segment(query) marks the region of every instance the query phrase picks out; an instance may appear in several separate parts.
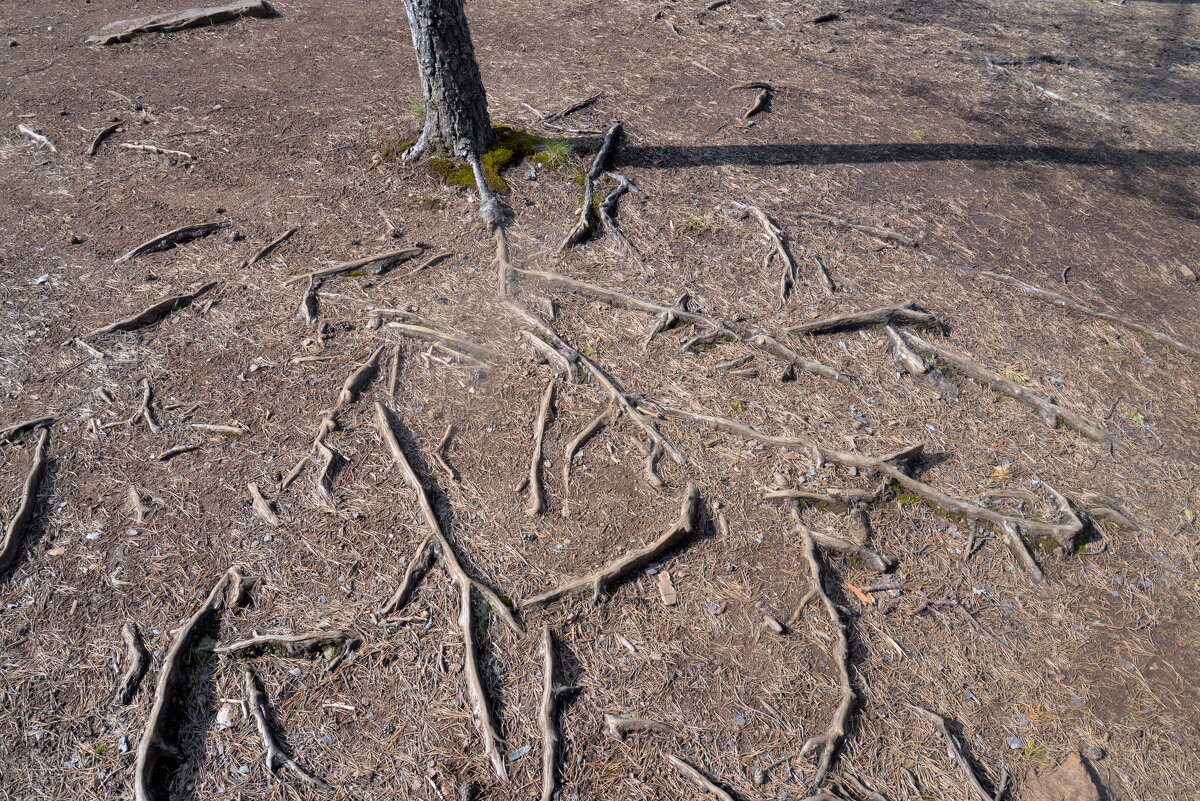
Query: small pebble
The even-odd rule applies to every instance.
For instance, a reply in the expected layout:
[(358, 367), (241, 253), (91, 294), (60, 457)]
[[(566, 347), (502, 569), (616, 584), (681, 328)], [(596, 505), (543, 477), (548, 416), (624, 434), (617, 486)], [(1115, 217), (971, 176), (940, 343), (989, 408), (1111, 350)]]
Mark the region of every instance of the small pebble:
[(238, 772), (244, 774), (249, 774), (250, 770), (250, 766), (244, 764), (238, 767)]

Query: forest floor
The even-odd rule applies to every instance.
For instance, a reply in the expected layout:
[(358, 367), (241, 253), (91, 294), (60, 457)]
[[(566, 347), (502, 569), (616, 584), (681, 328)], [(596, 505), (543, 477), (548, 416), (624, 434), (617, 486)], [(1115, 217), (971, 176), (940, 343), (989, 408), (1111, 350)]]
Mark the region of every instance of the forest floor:
[[(686, 291), (693, 310), (764, 331), (848, 380), (792, 369), (742, 336), (683, 352), (696, 328), (679, 324), (644, 342), (651, 314), (573, 292), (564, 282), (519, 277), (516, 291), (569, 343), (626, 389), (681, 458), (660, 459), (661, 487), (646, 477), (646, 432), (627, 411), (582, 447), (563, 486), (567, 443), (611, 402), (592, 372), (574, 383), (555, 377), (498, 293), (494, 241), (479, 223), (476, 193), (444, 187), (426, 166), (392, 159), (396, 142), (416, 138), (419, 88), (401, 2), (279, 0), (278, 15), (94, 47), (83, 40), (113, 20), (172, 9), (156, 2), (31, 0), (0, 14), (0, 426), (52, 414), (45, 472), (33, 491), (32, 520), (0, 588), (0, 799), (132, 798), (136, 757), (173, 634), (232, 565), (253, 581), (247, 605), (229, 607), (184, 648), (167, 731), (184, 759), (153, 779), (160, 798), (296, 798), (317, 795), (290, 772), (268, 773), (242, 679), (253, 668), (284, 746), (338, 798), (456, 799), (470, 786), (487, 799), (532, 798), (541, 783), (541, 630), (554, 631), (565, 683), (580, 689), (562, 703), (562, 799), (689, 798), (667, 754), (680, 756), (743, 799), (809, 797), (821, 754), (802, 744), (826, 731), (843, 696), (837, 626), (822, 603), (801, 605), (812, 587), (804, 526), (859, 541), (899, 562), (882, 576), (864, 559), (823, 552), (820, 573), (849, 640), (850, 719), (824, 786), (844, 799), (979, 799), (920, 706), (949, 719), (988, 794), (1009, 774), (1008, 798), (1046, 801), (1039, 783), (1077, 752), (1100, 787), (1068, 798), (1192, 799), (1200, 778), (1200, 482), (1200, 391), (1196, 357), (1112, 322), (1063, 310), (979, 270), (1011, 277), (1200, 344), (1200, 4), (1178, 1), (801, 2), (737, 0), (706, 12), (702, 1), (473, 0), (467, 5), (494, 122), (576, 143), (564, 166), (509, 171), (512, 261), (669, 306)], [(896, 486), (855, 509), (764, 499), (764, 493), (875, 487), (872, 473), (767, 437), (790, 435), (845, 454), (877, 456), (924, 444), (911, 474), (946, 493), (1007, 515), (1057, 523), (1071, 518), (1048, 485), (1085, 515), (1076, 554), (1031, 540), (1043, 583), (1005, 545), (1006, 534)], [(458, 595), (438, 564), (399, 613), (382, 612), (429, 527), (375, 421), (379, 401), (467, 572), (519, 607), (520, 635), (480, 601), (469, 624), (510, 781), (497, 779), (473, 714)], [(937, 360), (932, 377), (905, 374), (880, 326), (816, 336), (786, 333), (790, 325), (908, 301), (935, 315), (945, 328), (906, 329), (1086, 418), (1115, 441), (1097, 442)], [(605, 233), (562, 252), (600, 136), (547, 130), (524, 104), (550, 112), (599, 92), (601, 99), (559, 123), (595, 131), (625, 125), (611, 166), (641, 190), (621, 198), (618, 220), (638, 258)], [(642, 547), (673, 527), (689, 481), (700, 489), (692, 534), (593, 601), (581, 591), (535, 610), (521, 601)], [(358, 647), (240, 659), (212, 653), (213, 642), (321, 629), (353, 631)], [(377, 371), (342, 407), (323, 442), (336, 453), (327, 495), (312, 462), (283, 490), (348, 377), (384, 345)], [(317, 289), (315, 325), (296, 315), (310, 271), (414, 244), (424, 251), (385, 273), (342, 273)], [(5, 525), (17, 515), (40, 435), (35, 430), (0, 446), (0, 504)], [(544, 440), (545, 513), (525, 514), (536, 417), (548, 381), (559, 389)], [(131, 704), (113, 700), (127, 662), (122, 626), (138, 627), (154, 659)], [(797, 259), (796, 283), (784, 303), (763, 227), (746, 205), (776, 222)], [(217, 285), (155, 323), (127, 332), (89, 333), (212, 280)], [(224, 227), (171, 250), (114, 261), (153, 235), (207, 221)], [(606, 736), (604, 714), (654, 719), (676, 730)], [(762, 435), (730, 434), (672, 413), (672, 408), (735, 419)], [(473, 353), (410, 336), (437, 329), (487, 348)], [(730, 88), (755, 81), (776, 88), (768, 109), (744, 120), (757, 91)], [(378, 309), (400, 309), (418, 328), (373, 325)], [(252, 508), (251, 482), (273, 506), (278, 526)], [(249, 257), (290, 228), (296, 233), (254, 265)], [(810, 211), (886, 232), (830, 226)], [(40, 148), (18, 125), (48, 136), (58, 152)], [(163, 155), (120, 146), (145, 143), (189, 155)], [(95, 135), (120, 123), (89, 157)], [(814, 253), (837, 287), (823, 287)]]

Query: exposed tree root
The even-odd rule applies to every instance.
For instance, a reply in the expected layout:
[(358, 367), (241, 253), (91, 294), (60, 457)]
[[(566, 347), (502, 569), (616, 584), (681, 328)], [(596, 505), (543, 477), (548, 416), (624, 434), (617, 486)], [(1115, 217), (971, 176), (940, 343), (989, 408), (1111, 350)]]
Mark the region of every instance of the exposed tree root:
[(878, 553), (870, 549), (840, 537), (811, 529), (801, 524), (797, 524), (796, 529), (803, 538), (809, 538), (821, 548), (827, 550), (836, 552), (859, 559), (864, 567), (878, 573), (887, 573), (894, 569), (898, 563), (895, 558)]
[(807, 254), (817, 267), (817, 274), (823, 286), (829, 295), (835, 294), (837, 290), (837, 286), (833, 280), (823, 259), (818, 252), (811, 248), (801, 245), (802, 250)]
[(1052, 523), (1006, 514), (951, 496), (911, 475), (910, 463), (921, 456), (923, 445), (910, 446), (894, 454), (876, 457), (834, 450), (820, 445), (814, 440), (804, 437), (768, 435), (734, 420), (660, 405), (663, 412), (727, 433), (767, 445), (817, 453), (822, 460), (876, 473), (911, 493), (927, 504), (950, 514), (1000, 527), (1008, 524), (1035, 536), (1051, 537), (1061, 544), (1072, 543), (1084, 528), (1084, 522), (1073, 513), (1066, 522)]
[(591, 106), (604, 96), (602, 93), (597, 93), (580, 101), (570, 104), (561, 110), (544, 115), (540, 117), (539, 122), (554, 122)]
[(670, 754), (668, 758), (669, 763), (679, 771), (689, 782), (702, 791), (710, 795), (719, 801), (735, 801), (734, 797), (727, 791), (712, 781), (701, 771), (691, 764), (676, 755)]
[(163, 462), (168, 461), (178, 456), (198, 450), (204, 446), (201, 442), (197, 444), (185, 444), (172, 447), (161, 452), (157, 455), (156, 459)]
[(570, 475), (574, 457), (585, 444), (598, 433), (613, 419), (614, 409), (611, 404), (585, 425), (568, 444), (564, 453), (563, 472), (563, 497), (561, 513), (564, 518), (569, 517), (569, 497)]
[(676, 737), (680, 737), (680, 732), (672, 726), (658, 721), (604, 714), (604, 728), (606, 733), (613, 738), (623, 742), (629, 734), (641, 732), (654, 732)]
[(152, 433), (159, 433), (162, 429), (161, 425), (157, 422), (153, 408), (153, 394), (148, 379), (142, 378), (142, 396), (140, 406), (126, 422), (130, 426), (134, 425), (140, 420), (144, 420)]
[(1018, 525), (1006, 523), (1000, 526), (1005, 538), (1005, 544), (1015, 560), (1030, 577), (1038, 583), (1044, 584), (1048, 581), (1043, 570), (1036, 560), (1021, 534)]
[(785, 329), (787, 333), (795, 335), (815, 335), (842, 332), (877, 325), (895, 326), (902, 325), (921, 325), (942, 328), (935, 316), (922, 310), (913, 301), (907, 301), (901, 304), (845, 314), (813, 321)]
[(850, 376), (824, 364), (803, 357), (765, 332), (750, 327), (744, 334), (737, 331), (731, 323), (702, 313), (691, 311), (685, 304), (669, 307), (556, 273), (512, 267), (513, 272), (565, 287), (580, 294), (592, 296), (623, 306), (662, 315), (672, 315), (699, 328), (703, 332), (683, 345), (685, 352), (701, 344), (710, 344), (723, 340), (735, 341), (770, 354), (804, 371), (834, 380), (851, 382)]
[(350, 261), (337, 263), (328, 267), (291, 277), (284, 282), (283, 286), (289, 286), (302, 281), (308, 281), (314, 278), (323, 279), (357, 270), (376, 275), (381, 274), (396, 264), (421, 254), (422, 249), (414, 247), (380, 253)]
[(1055, 292), (1031, 285), (1012, 276), (985, 270), (979, 270), (955, 263), (926, 252), (917, 253), (929, 262), (971, 274), (981, 276), (1016, 287), (1027, 295), (1079, 314), (1095, 318), (1136, 331), (1154, 340), (1167, 347), (1200, 359), (1200, 347), (1179, 340), (1173, 336), (1150, 328), (1126, 317), (1086, 306)]
[[(799, 278), (799, 269), (791, 253), (787, 236), (772, 219), (759, 208), (754, 206), (744, 206), (763, 228), (764, 236), (772, 247), (763, 260), (763, 268), (768, 271), (773, 260), (777, 257), (783, 266), (778, 285), (778, 295), (781, 308), (792, 293), (795, 283)], [(741, 203), (736, 205), (743, 207)]]
[(207, 236), (224, 227), (225, 223), (217, 222), (210, 222), (184, 226), (157, 236), (139, 245), (130, 251), (116, 259), (113, 263), (121, 263), (148, 254), (170, 249), (182, 244)]
[(131, 486), (128, 491), (127, 496), (127, 505), (135, 523), (143, 523), (149, 510), (142, 501), (137, 489)]
[(554, 415), (554, 405), (557, 386), (557, 380), (551, 380), (543, 394), (534, 428), (532, 453), (527, 484), (528, 498), (526, 514), (531, 517), (539, 516), (544, 510), (542, 475), (544, 456), (544, 439), (546, 427)]
[(1007, 772), (1004, 773), (995, 793), (988, 793), (976, 774), (970, 761), (957, 737), (952, 734), (948, 728), (946, 719), (934, 712), (917, 706), (911, 706), (912, 710), (920, 717), (933, 725), (943, 738), (950, 752), (972, 791), (982, 801), (999, 801), (1002, 797), (1007, 785)]
[(361, 643), (361, 639), (353, 632), (341, 630), (333, 631), (317, 631), (296, 635), (263, 635), (225, 645), (218, 645), (212, 649), (214, 653), (238, 657), (252, 657), (267, 653), (289, 657), (304, 657), (319, 651), (325, 654), (329, 648), (337, 649), (334, 656), (340, 659), (344, 654), (353, 650)]
[(572, 383), (577, 383), (579, 379), (577, 366), (562, 352), (528, 329), (523, 329), (521, 333), (525, 338), (545, 359), (553, 368), (557, 375)]
[(120, 143), (119, 147), (135, 151), (152, 153), (156, 155), (179, 157), (189, 162), (193, 162), (198, 161), (193, 154), (183, 151), (164, 148), (155, 145), (142, 143)]
[(300, 226), (296, 226), (289, 229), (254, 253), (251, 257), (245, 260), (242, 264), (243, 269), (247, 268), (257, 263), (265, 258), (300, 230)]
[(192, 648), (192, 642), (198, 630), (215, 613), (224, 608), (227, 592), (235, 604), (242, 593), (242, 577), (237, 570), (230, 568), (216, 583), (205, 601), (178, 630), (162, 662), (152, 707), (136, 755), (134, 785), (135, 801), (155, 801), (154, 785), (159, 761), (164, 757), (178, 761), (183, 758), (176, 747), (166, 741), (164, 732), (172, 715), (172, 708), (185, 682), (186, 662)]
[(244, 691), (248, 707), (264, 745), (265, 753), (264, 763), (269, 772), (276, 776), (281, 767), (285, 768), (309, 787), (323, 791), (329, 791), (333, 789), (328, 783), (312, 774), (298, 764), (279, 743), (271, 729), (267, 716), (267, 700), (260, 686), (258, 678), (250, 668), (246, 667), (244, 671)]
[(911, 376), (922, 380), (929, 384), (932, 389), (942, 396), (948, 398), (956, 397), (958, 393), (958, 388), (937, 371), (919, 354), (912, 349), (896, 328), (890, 325), (885, 325), (884, 329), (893, 345), (893, 361), (898, 361)]
[(122, 705), (130, 704), (149, 665), (150, 657), (144, 645), (138, 629), (134, 623), (130, 622), (123, 625), (121, 634), (126, 648), (124, 660), (125, 669), (119, 682), (116, 697), (117, 702)]
[(744, 115), (742, 119), (747, 120), (759, 113), (768, 110), (775, 91), (774, 87), (770, 84), (759, 82), (753, 82), (730, 87), (735, 91), (739, 90), (754, 89), (759, 91), (753, 103)]
[(597, 213), (593, 206), (594, 183), (606, 169), (622, 130), (622, 124), (616, 121), (607, 132), (590, 168), (584, 177), (584, 193), (577, 223), (560, 245), (560, 250), (565, 250), (582, 242), (594, 231)]
[(687, 311), (691, 298), (689, 294), (685, 292), (677, 298), (671, 310), (658, 313), (654, 315), (646, 329), (643, 344), (643, 352), (648, 352), (650, 344), (656, 336), (676, 325), (680, 320), (675, 310)]
[(918, 350), (930, 353), (972, 379), (1020, 401), (1035, 410), (1049, 427), (1056, 428), (1062, 424), (1092, 440), (1112, 446), (1115, 440), (1109, 433), (1086, 420), (1082, 415), (1062, 407), (1051, 399), (1040, 395), (1005, 377), (992, 372), (973, 360), (937, 346), (907, 331), (901, 331), (900, 336), (909, 344)]
[(381, 345), (374, 350), (369, 358), (346, 378), (337, 398), (333, 411), (337, 412), (356, 401), (361, 391), (377, 370), (379, 361), (385, 348)]
[(319, 321), (319, 303), (317, 291), (320, 286), (320, 279), (314, 276), (309, 276), (308, 282), (304, 290), (297, 311), (297, 316), (301, 317), (308, 326), (315, 326)]
[(41, 417), (18, 422), (10, 425), (0, 430), (0, 443), (8, 442), (13, 443), (17, 442), (26, 434), (38, 428), (48, 428), (59, 418), (48, 415)]
[(86, 156), (90, 157), (94, 156), (101, 143), (125, 123), (119, 121), (101, 130), (94, 138), (85, 152)]
[(432, 534), (425, 537), (419, 544), (417, 549), (409, 563), (398, 587), (393, 595), (381, 610), (381, 614), (386, 616), (396, 614), (404, 607), (421, 580), (432, 566), (436, 555), (436, 542)]
[(159, 321), (171, 313), (189, 305), (197, 298), (216, 286), (216, 282), (207, 282), (193, 292), (169, 297), (134, 315), (93, 330), (84, 335), (87, 339), (119, 331), (132, 331)]
[(501, 360), (502, 356), (499, 352), (487, 346), (437, 330), (426, 325), (418, 325), (400, 322), (391, 322), (387, 324), (389, 328), (398, 330), (402, 334), (419, 339), (436, 342), (477, 362), (491, 362)]
[(247, 487), (252, 499), (252, 507), (255, 512), (263, 521), (272, 526), (278, 527), (282, 524), (271, 504), (262, 494), (258, 484), (254, 482), (249, 482)]
[(884, 241), (898, 244), (908, 247), (917, 247), (916, 241), (888, 229), (865, 225), (852, 223), (846, 219), (813, 211), (801, 210), (795, 213), (802, 217), (819, 220), (837, 228), (859, 231)]
[(459, 481), (460, 477), (458, 473), (449, 463), (446, 457), (446, 451), (451, 439), (453, 432), (453, 426), (448, 424), (445, 430), (437, 445), (432, 452), (433, 459), (447, 474), (452, 481)]
[(2, 543), (0, 543), (0, 578), (13, 566), (21, 551), (37, 506), (37, 497), (48, 462), (48, 446), (50, 433), (48, 428), (41, 428), (30, 470), (24, 483), (22, 495), (17, 510), (7, 525)]
[(507, 783), (508, 777), (504, 758), (499, 749), (500, 740), (484, 688), (479, 665), (478, 647), (475, 641), (471, 589), (473, 583), (460, 578), (455, 581), (459, 587), (460, 603), (459, 626), (464, 640), (463, 671), (467, 693), (476, 725), (483, 742), (484, 749), (498, 778)]
[(53, 153), (57, 153), (58, 149), (49, 138), (25, 124), (19, 124), (17, 127), (18, 132), (30, 139), (38, 146), (38, 149), (46, 149)]
[(679, 545), (693, 534), (699, 490), (694, 483), (689, 482), (683, 498), (679, 517), (673, 527), (649, 545), (629, 553), (586, 575), (566, 581), (558, 587), (533, 597), (523, 602), (522, 607), (534, 607), (543, 606), (570, 593), (591, 589), (593, 603), (599, 603), (603, 598), (604, 589), (608, 584), (621, 578), (627, 574), (652, 562)]
[[(444, 565), (455, 583), (461, 587), (474, 588), (482, 595), (495, 612), (515, 634), (524, 633), (524, 627), (517, 621), (508, 607), (493, 590), (470, 577), (462, 566), (455, 550), (445, 535), (440, 522), (429, 500), (428, 493), (406, 458), (388, 421), (386, 412), (382, 404), (375, 402), (375, 409), (377, 426), (380, 436), (396, 463), (405, 482), (415, 494), (430, 534), (439, 547)], [(394, 612), (399, 609), (391, 609), (389, 603), (389, 611)]]
[(834, 759), (845, 736), (847, 723), (855, 702), (855, 694), (851, 684), (849, 668), (849, 651), (845, 623), (837, 607), (825, 591), (820, 561), (816, 552), (816, 539), (805, 527), (798, 527), (804, 546), (804, 553), (812, 574), (812, 586), (815, 596), (821, 600), (837, 635), (832, 657), (838, 666), (841, 698), (826, 730), (822, 735), (809, 739), (800, 750), (801, 757), (820, 749), (820, 758), (810, 784), (811, 792), (816, 793), (827, 778)]
[(620, 250), (628, 260), (642, 267), (643, 262), (638, 251), (617, 223), (616, 216), (618, 202), (622, 196), (630, 191), (640, 193), (636, 186), (622, 175), (614, 172), (605, 173), (618, 184), (598, 205), (597, 210), (600, 221), (604, 229), (618, 244)]
[(553, 801), (560, 787), (557, 762), (560, 742), (558, 721), (560, 700), (566, 695), (575, 691), (576, 687), (558, 684), (559, 665), (554, 643), (554, 636), (547, 625), (543, 627), (541, 648), (542, 652), (543, 689), (539, 711), (539, 724), (542, 736), (542, 772), (541, 801)]

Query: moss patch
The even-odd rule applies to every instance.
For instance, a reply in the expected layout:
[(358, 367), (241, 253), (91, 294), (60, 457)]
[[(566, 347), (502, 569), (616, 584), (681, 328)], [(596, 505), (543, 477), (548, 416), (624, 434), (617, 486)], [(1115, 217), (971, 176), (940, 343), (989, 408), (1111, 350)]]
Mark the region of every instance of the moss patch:
[[(488, 187), (493, 193), (502, 194), (510, 192), (510, 187), (503, 177), (503, 173), (526, 158), (532, 157), (543, 144), (543, 140), (524, 131), (506, 126), (492, 126), (496, 138), (491, 148), (481, 156), (480, 161), (483, 174)], [(430, 158), (429, 165), (447, 186), (473, 188), (477, 185), (470, 165), (439, 155)]]

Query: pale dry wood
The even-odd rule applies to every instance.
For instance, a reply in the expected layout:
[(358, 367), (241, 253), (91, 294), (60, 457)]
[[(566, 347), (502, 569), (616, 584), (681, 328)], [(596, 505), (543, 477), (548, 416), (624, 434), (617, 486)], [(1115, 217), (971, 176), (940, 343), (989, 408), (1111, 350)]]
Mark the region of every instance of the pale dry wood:
[(268, 653), (294, 658), (307, 656), (313, 653), (332, 647), (337, 648), (339, 657), (352, 650), (361, 644), (361, 640), (354, 632), (341, 630), (307, 632), (295, 635), (262, 635), (227, 644), (219, 644), (213, 648), (213, 653), (235, 657), (252, 657)]
[(18, 508), (6, 527), (3, 540), (0, 544), (0, 577), (4, 576), (15, 563), (22, 549), (37, 507), (37, 496), (49, 461), (48, 450), (50, 433), (48, 428), (42, 428), (38, 438), (31, 466), (25, 480)]
[(138, 492), (135, 487), (130, 486), (127, 493), (127, 505), (133, 517), (135, 523), (143, 523), (149, 508), (144, 505)]
[(597, 206), (598, 215), (603, 228), (617, 243), (619, 251), (630, 261), (639, 266), (644, 266), (639, 252), (618, 224), (616, 218), (617, 209), (620, 198), (630, 191), (640, 194), (640, 190), (622, 174), (607, 171), (606, 175), (618, 184)]
[(277, 527), (282, 524), (271, 504), (263, 495), (257, 483), (253, 482), (248, 482), (247, 487), (252, 499), (252, 508), (259, 517), (271, 526)]
[(172, 708), (180, 691), (185, 683), (186, 664), (195, 634), (211, 615), (224, 607), (227, 592), (233, 597), (235, 605), (241, 593), (243, 579), (236, 569), (231, 568), (218, 580), (203, 603), (178, 630), (162, 662), (152, 706), (135, 756), (134, 792), (136, 801), (155, 801), (153, 784), (159, 760), (166, 756), (180, 762), (183, 758), (178, 749), (165, 740), (164, 730), (172, 716)]
[(584, 193), (577, 223), (568, 234), (560, 246), (560, 250), (565, 250), (582, 242), (591, 234), (595, 226), (595, 211), (593, 207), (594, 183), (606, 169), (614, 151), (623, 125), (618, 121), (612, 125), (606, 133), (602, 144), (585, 176), (583, 185)]
[(527, 516), (534, 517), (541, 515), (545, 508), (542, 477), (544, 456), (544, 441), (546, 429), (554, 414), (554, 405), (557, 388), (557, 380), (551, 380), (543, 393), (534, 426), (533, 445), (528, 477), (528, 503), (525, 511)]
[(114, 22), (106, 25), (96, 34), (85, 39), (88, 44), (110, 45), (129, 41), (140, 34), (162, 32), (171, 32), (199, 26), (212, 25), (247, 17), (269, 17), (273, 11), (265, 0), (237, 0), (224, 5), (204, 8), (195, 8)]
[(245, 269), (257, 263), (268, 256), (277, 248), (288, 240), (301, 229), (298, 225), (289, 229), (279, 236), (262, 247), (242, 263), (242, 268)]
[(916, 241), (888, 229), (853, 223), (843, 218), (818, 212), (806, 210), (800, 210), (796, 212), (799, 216), (824, 222), (836, 228), (842, 228), (867, 234), (876, 238), (908, 247), (917, 247)]
[(93, 330), (83, 336), (91, 338), (119, 331), (125, 332), (132, 331), (159, 321), (171, 313), (189, 305), (197, 298), (216, 286), (216, 282), (208, 282), (193, 292), (176, 295), (162, 300), (136, 314)]
[(182, 158), (187, 161), (192, 162), (198, 161), (193, 154), (183, 151), (169, 149), (146, 143), (120, 143), (118, 147), (136, 151), (153, 153), (157, 155), (172, 156)]
[(319, 321), (319, 302), (317, 292), (320, 286), (320, 280), (314, 276), (309, 276), (309, 280), (303, 291), (300, 303), (297, 309), (296, 315), (305, 321), (308, 326), (315, 326)]
[(679, 545), (693, 534), (699, 491), (695, 483), (689, 482), (683, 497), (679, 516), (672, 528), (648, 545), (624, 555), (586, 575), (565, 581), (560, 586), (535, 596), (523, 602), (522, 607), (540, 607), (571, 593), (591, 589), (593, 604), (602, 601), (604, 588), (609, 584), (652, 562)]
[(1030, 577), (1034, 581), (1040, 584), (1046, 584), (1048, 580), (1043, 570), (1030, 550), (1020, 531), (1020, 527), (1014, 523), (1004, 523), (1000, 527), (1005, 539), (1005, 544), (1015, 560)]
[(165, 450), (159, 453), (156, 458), (159, 461), (169, 461), (177, 456), (196, 451), (202, 448), (204, 444), (182, 444)]
[(356, 402), (362, 390), (370, 380), (376, 371), (385, 346), (381, 345), (376, 348), (365, 362), (349, 374), (345, 380), (336, 400), (333, 410), (335, 413), (347, 406)]
[(562, 471), (563, 479), (563, 498), (561, 514), (564, 518), (569, 517), (569, 498), (570, 476), (574, 457), (586, 443), (604, 428), (612, 419), (614, 412), (614, 407), (610, 404), (586, 424), (569, 442), (564, 451), (564, 459)]
[(559, 790), (558, 757), (561, 739), (559, 725), (560, 702), (564, 696), (578, 688), (562, 685), (558, 682), (559, 664), (554, 642), (554, 636), (547, 624), (543, 628), (541, 645), (542, 657), (542, 693), (538, 717), (542, 738), (542, 768), (541, 801), (553, 801)]
[(13, 443), (17, 442), (26, 434), (39, 428), (48, 428), (59, 418), (55, 416), (48, 415), (18, 422), (0, 429), (0, 443), (8, 442)]
[(718, 801), (735, 801), (734, 797), (727, 791), (715, 783), (696, 767), (676, 755), (670, 754), (667, 761), (680, 772), (689, 782), (702, 791), (710, 795)]
[(483, 742), (484, 750), (498, 778), (506, 783), (508, 779), (504, 756), (500, 752), (500, 739), (484, 687), (479, 665), (478, 647), (476, 643), (471, 591), (473, 582), (458, 579), (460, 602), (459, 627), (463, 637), (463, 672), (472, 714)]
[(404, 607), (418, 584), (434, 563), (438, 544), (432, 534), (427, 534), (419, 544), (407, 567), (399, 585), (393, 595), (380, 611), (382, 616), (397, 615)]
[(769, 268), (771, 261), (777, 257), (784, 267), (778, 285), (778, 299), (781, 307), (786, 303), (799, 276), (799, 270), (790, 249), (787, 236), (774, 220), (758, 207), (737, 204), (740, 208), (745, 208), (759, 223), (763, 229), (764, 236), (771, 247), (764, 260), (764, 268)]
[(958, 738), (949, 730), (946, 719), (940, 715), (927, 709), (916, 706), (909, 706), (919, 717), (933, 725), (938, 732), (943, 738), (950, 752), (972, 791), (982, 801), (997, 801), (999, 794), (994, 796), (985, 789), (975, 772)]
[(58, 149), (49, 138), (27, 125), (20, 123), (17, 127), (18, 132), (30, 139), (38, 146), (38, 149), (47, 149), (53, 153), (57, 153)]
[(296, 762), (280, 744), (272, 731), (267, 716), (267, 701), (256, 676), (250, 667), (244, 667), (244, 691), (246, 704), (254, 720), (265, 749), (264, 764), (269, 772), (277, 776), (280, 768), (285, 768), (305, 784), (314, 789), (327, 792), (334, 790), (328, 783), (308, 771)]
[[(114, 260), (114, 263), (121, 263), (148, 254), (171, 249), (175, 247), (209, 235), (226, 226), (221, 222), (207, 222), (180, 227), (154, 237), (141, 244)], [(203, 289), (193, 294), (197, 295), (214, 285), (214, 282), (205, 285)]]
[(898, 329), (890, 325), (885, 325), (884, 329), (893, 345), (893, 361), (898, 361), (909, 375), (922, 380), (929, 384), (933, 390), (943, 397), (950, 398), (956, 397), (958, 393), (958, 388), (938, 371), (933, 369), (926, 359), (912, 349), (901, 335)]
[(903, 303), (821, 319), (786, 328), (785, 332), (795, 335), (814, 335), (843, 332), (878, 325), (894, 326), (903, 325), (921, 325), (942, 328), (935, 316), (918, 308), (914, 302), (907, 301)]
[(479, 362), (492, 362), (502, 360), (503, 356), (500, 352), (488, 346), (468, 340), (464, 338), (435, 329), (427, 325), (398, 322), (389, 322), (388, 328), (396, 330), (405, 335), (418, 339), (435, 342), (472, 359)]
[(396, 264), (418, 255), (422, 252), (421, 248), (412, 247), (403, 249), (383, 252), (350, 261), (337, 263), (328, 267), (291, 277), (284, 282), (283, 286), (289, 286), (301, 281), (327, 278), (361, 269), (372, 274), (380, 274)]
[(795, 527), (796, 531), (800, 533), (802, 538), (810, 538), (819, 547), (825, 550), (833, 551), (859, 559), (863, 566), (877, 573), (887, 573), (894, 569), (898, 563), (895, 558), (881, 554), (863, 546), (841, 537), (812, 529), (798, 523)]
[(629, 734), (641, 732), (653, 732), (675, 737), (681, 736), (678, 730), (668, 724), (652, 720), (604, 714), (604, 730), (611, 737), (623, 742)]
[(131, 702), (149, 665), (150, 656), (145, 647), (137, 627), (134, 623), (130, 622), (123, 625), (121, 633), (125, 646), (124, 669), (117, 690), (116, 699), (119, 704), (126, 705)]

